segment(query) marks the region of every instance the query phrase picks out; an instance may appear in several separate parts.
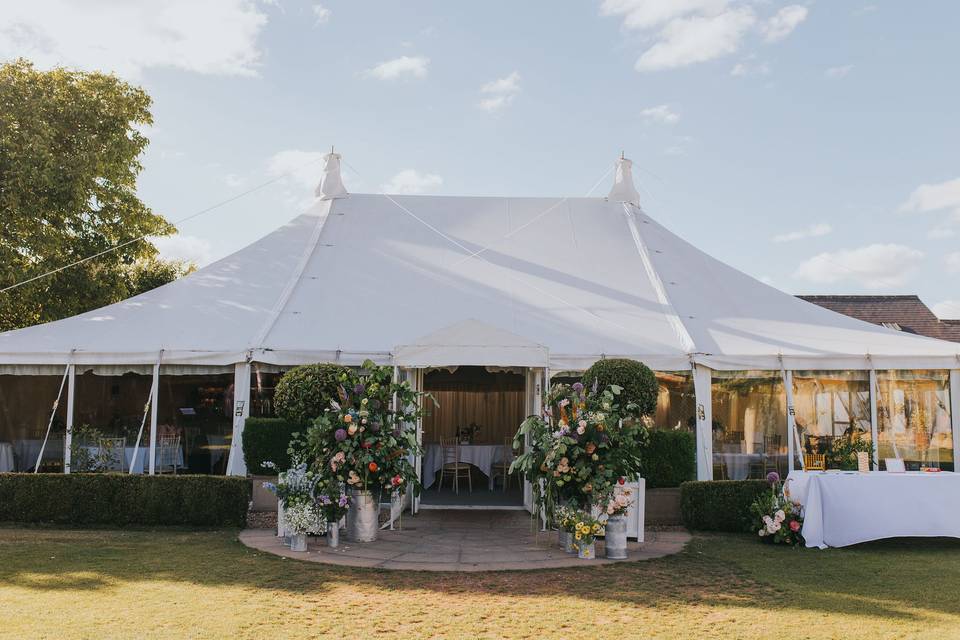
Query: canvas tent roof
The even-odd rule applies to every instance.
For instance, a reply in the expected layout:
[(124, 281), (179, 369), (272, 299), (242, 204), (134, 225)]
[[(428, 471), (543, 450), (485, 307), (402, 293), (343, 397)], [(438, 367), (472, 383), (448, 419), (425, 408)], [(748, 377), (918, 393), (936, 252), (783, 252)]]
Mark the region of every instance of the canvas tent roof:
[(960, 364), (959, 345), (900, 333), (836, 314), (770, 287), (714, 259), (674, 235), (633, 204), (602, 198), (516, 198), (360, 195), (323, 195), (307, 212), (253, 244), (182, 279), (136, 297), (68, 319), (0, 334), (0, 365), (65, 363), (71, 351), (76, 364), (152, 364), (162, 348), (164, 363), (221, 365), (251, 360), (285, 366), (323, 360), (357, 364), (367, 358), (398, 364), (529, 365), (547, 358), (552, 369), (581, 370), (602, 356), (636, 357), (658, 370), (686, 370), (693, 360), (716, 369), (803, 369), (878, 368), (957, 368)]

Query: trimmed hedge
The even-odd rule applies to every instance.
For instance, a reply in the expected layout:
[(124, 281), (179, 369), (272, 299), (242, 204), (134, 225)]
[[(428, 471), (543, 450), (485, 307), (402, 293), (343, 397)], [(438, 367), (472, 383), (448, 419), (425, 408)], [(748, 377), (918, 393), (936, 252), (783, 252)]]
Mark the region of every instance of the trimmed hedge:
[(287, 451), (293, 433), (304, 433), (308, 426), (288, 421), (281, 418), (248, 418), (244, 425), (242, 444), (246, 464), (249, 473), (256, 475), (277, 475), (276, 471), (262, 467), (262, 463), (268, 461), (274, 463), (279, 469), (284, 470), (290, 468), (290, 457)]
[(153, 476), (121, 474), (60, 474), (0, 473), (0, 521), (27, 523), (45, 523), (79, 525), (180, 525), (218, 527), (224, 526), (244, 527), (251, 494), (251, 482), (245, 478), (190, 475)]
[(685, 526), (690, 529), (713, 531), (740, 532), (752, 530), (751, 521), (750, 506), (762, 492), (769, 491), (770, 485), (764, 480), (743, 480), (739, 481), (702, 481), (686, 482), (681, 485), (681, 517)]
[(649, 440), (642, 457), (643, 465), (643, 475), (648, 489), (677, 487), (696, 478), (696, 441), (695, 434), (686, 431), (670, 430), (650, 430)]
[(583, 384), (589, 388), (597, 381), (600, 390), (609, 385), (617, 385), (623, 388), (618, 403), (634, 402), (638, 405), (641, 415), (654, 415), (656, 411), (659, 385), (652, 370), (637, 360), (612, 358), (599, 360), (583, 373), (582, 380)]
[(325, 363), (296, 366), (283, 375), (277, 384), (274, 395), (274, 403), (277, 415), (291, 422), (298, 423), (308, 423), (320, 416), (330, 407), (330, 401), (338, 398), (338, 388), (341, 383), (341, 377), (349, 372), (347, 368), (340, 365)]

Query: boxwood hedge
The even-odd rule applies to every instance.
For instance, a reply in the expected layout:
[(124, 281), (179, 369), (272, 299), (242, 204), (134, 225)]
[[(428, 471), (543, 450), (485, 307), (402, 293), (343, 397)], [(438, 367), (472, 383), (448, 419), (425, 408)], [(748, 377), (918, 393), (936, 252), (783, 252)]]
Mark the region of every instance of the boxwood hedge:
[(647, 489), (677, 487), (682, 483), (696, 478), (696, 440), (694, 434), (686, 431), (664, 430), (650, 430), (649, 440), (642, 457), (644, 476)]
[(743, 480), (741, 481), (700, 481), (686, 482), (681, 485), (681, 519), (688, 529), (736, 532), (753, 530), (750, 521), (750, 506), (762, 492), (769, 490), (769, 484), (764, 480)]
[(263, 467), (263, 462), (273, 462), (281, 471), (290, 468), (290, 456), (287, 452), (293, 433), (304, 433), (308, 427), (302, 424), (288, 421), (281, 418), (248, 418), (245, 423), (243, 434), (243, 450), (248, 472), (255, 475), (276, 475), (277, 471)]
[(80, 525), (175, 525), (221, 527), (244, 527), (251, 494), (251, 482), (247, 478), (187, 475), (71, 474), (40, 474), (0, 473), (0, 521), (27, 523), (44, 523)]

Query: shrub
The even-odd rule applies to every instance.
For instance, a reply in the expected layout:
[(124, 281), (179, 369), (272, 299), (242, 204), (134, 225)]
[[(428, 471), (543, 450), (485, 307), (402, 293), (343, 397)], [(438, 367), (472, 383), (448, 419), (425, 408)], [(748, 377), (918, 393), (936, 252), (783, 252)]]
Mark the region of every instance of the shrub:
[(182, 525), (218, 527), (222, 526), (241, 527), (245, 525), (251, 493), (251, 482), (244, 478), (190, 475), (150, 476), (122, 474), (16, 474), (0, 474), (0, 521), (81, 525)]
[(288, 449), (293, 433), (305, 433), (309, 425), (290, 422), (280, 418), (248, 418), (245, 422), (242, 445), (248, 473), (262, 475), (276, 475), (276, 471), (262, 466), (264, 462), (273, 462), (280, 470), (285, 470), (291, 467)]
[(596, 362), (583, 374), (582, 381), (589, 389), (596, 381), (600, 390), (609, 385), (617, 385), (623, 388), (618, 401), (622, 404), (632, 402), (638, 405), (640, 413), (645, 416), (653, 415), (656, 410), (659, 387), (654, 372), (641, 362), (628, 359), (604, 359)]
[(284, 374), (278, 382), (275, 390), (274, 401), (277, 415), (292, 423), (308, 424), (321, 415), (330, 405), (330, 401), (337, 398), (337, 390), (341, 375), (348, 373), (348, 369), (340, 365), (322, 363), (295, 367)]
[(751, 506), (760, 495), (769, 490), (770, 486), (765, 480), (744, 480), (740, 481), (702, 481), (686, 482), (681, 485), (681, 517), (685, 526), (691, 529), (734, 532), (751, 531)]
[(643, 463), (643, 476), (649, 489), (655, 488), (678, 487), (681, 483), (696, 479), (696, 439), (694, 434), (686, 431), (672, 430), (650, 430), (648, 442), (642, 457)]

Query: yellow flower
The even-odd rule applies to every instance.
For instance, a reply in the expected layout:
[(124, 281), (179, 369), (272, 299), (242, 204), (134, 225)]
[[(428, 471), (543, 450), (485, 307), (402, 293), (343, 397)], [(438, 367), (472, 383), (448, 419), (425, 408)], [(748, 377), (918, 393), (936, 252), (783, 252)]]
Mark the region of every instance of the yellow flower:
[(576, 532), (578, 533), (575, 533), (575, 538), (576, 540), (580, 540), (582, 537), (581, 533), (580, 532)]
[(599, 534), (601, 529), (600, 525), (598, 524), (594, 524), (592, 528), (592, 529), (595, 534)]

